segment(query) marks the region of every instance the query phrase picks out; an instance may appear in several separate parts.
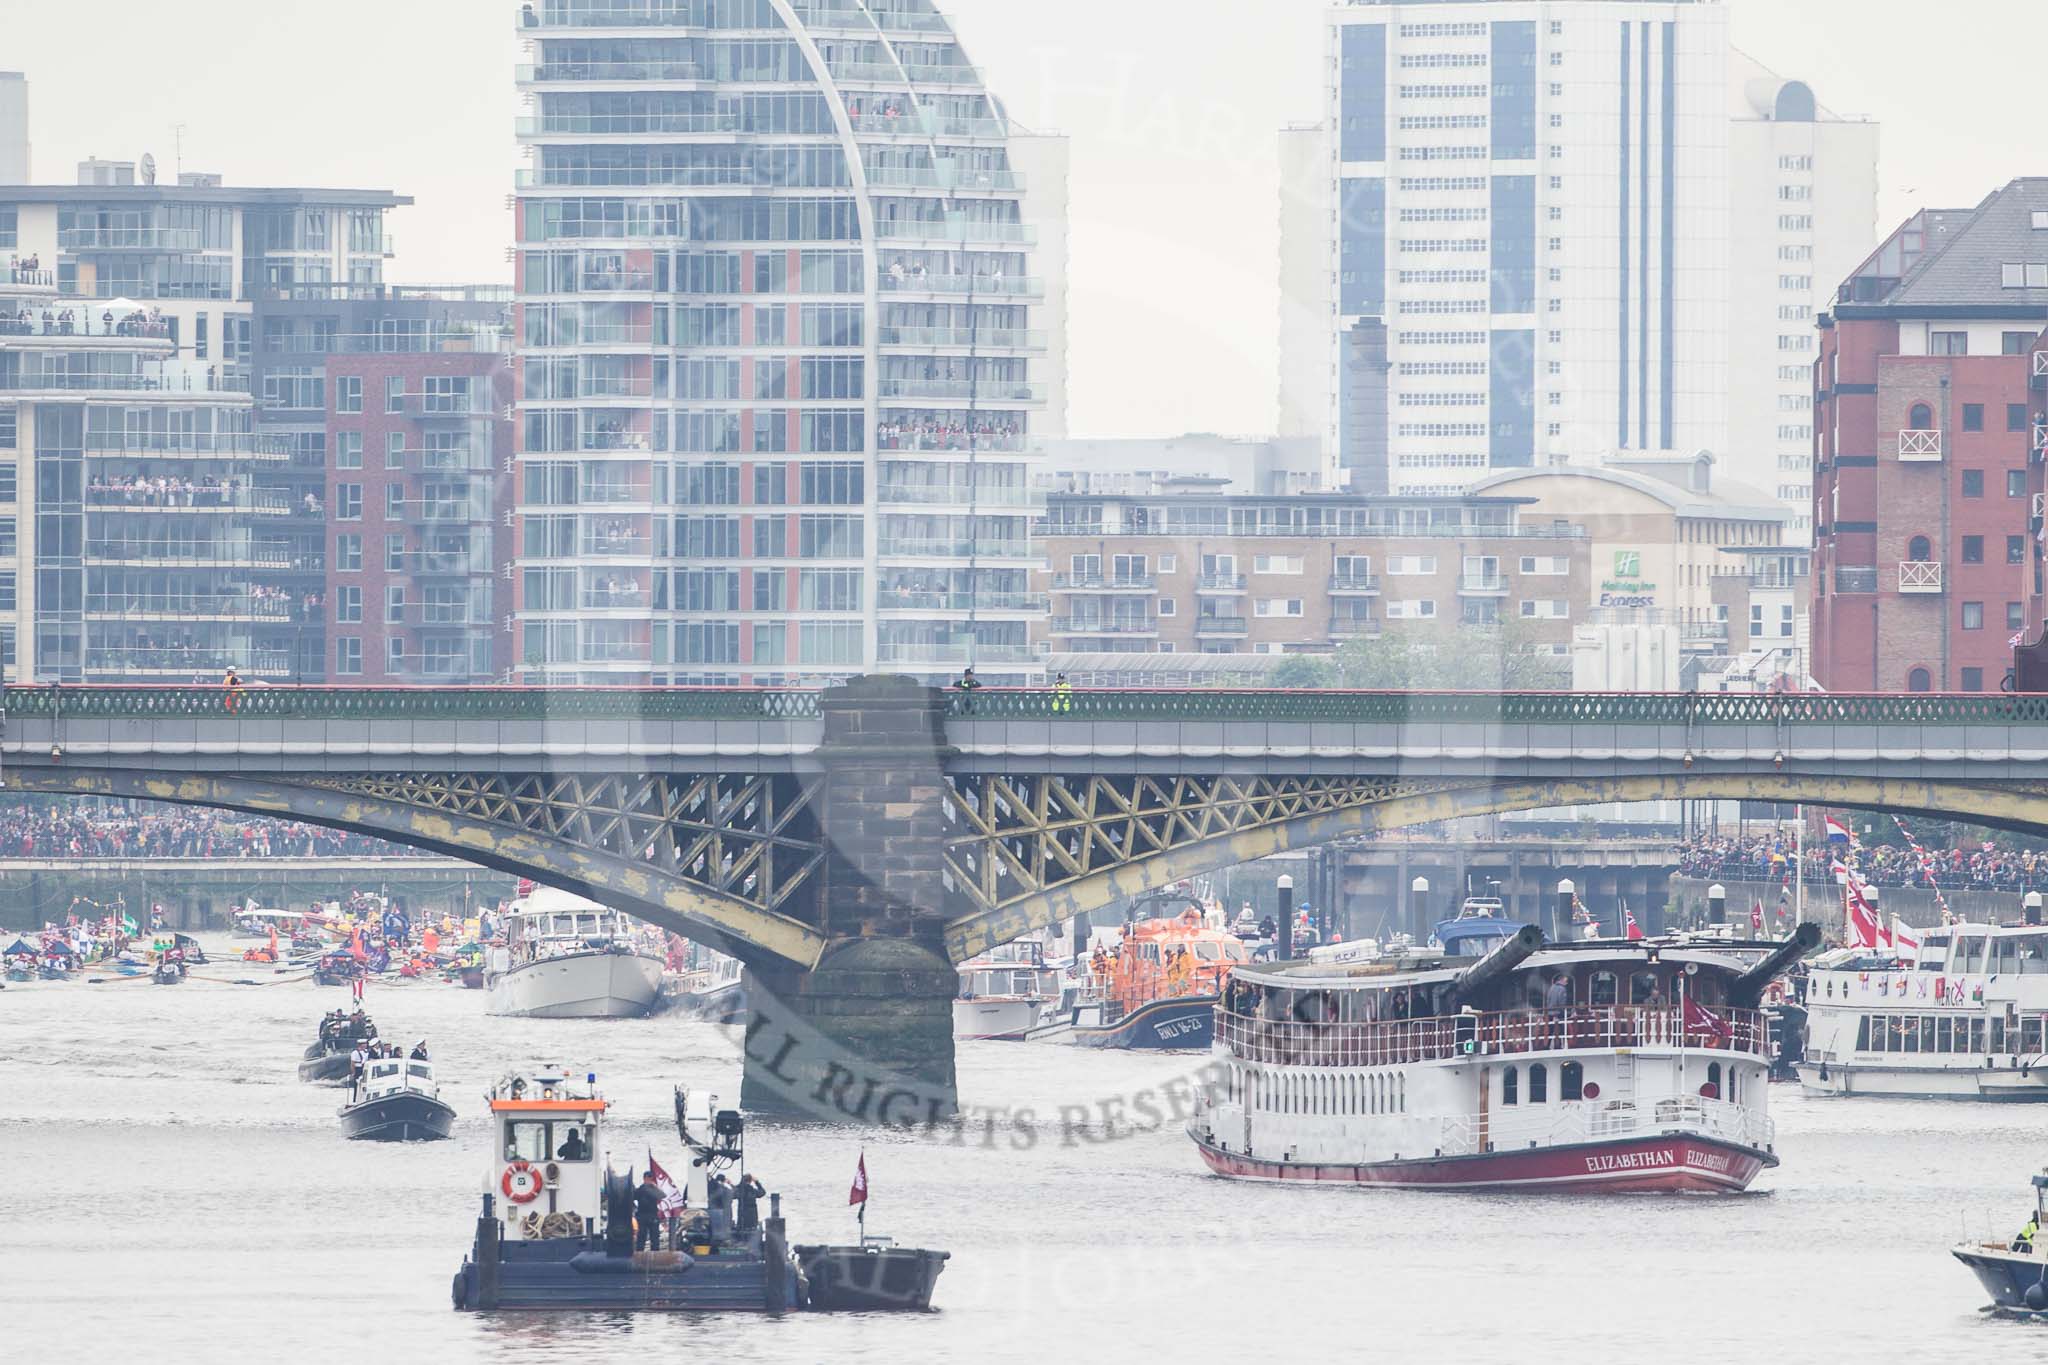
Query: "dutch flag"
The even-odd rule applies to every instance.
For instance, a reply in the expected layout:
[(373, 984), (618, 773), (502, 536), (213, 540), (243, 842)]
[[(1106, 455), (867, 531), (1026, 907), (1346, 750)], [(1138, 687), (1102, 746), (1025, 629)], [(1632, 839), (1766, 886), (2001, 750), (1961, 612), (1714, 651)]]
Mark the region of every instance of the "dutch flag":
[(1845, 844), (1851, 840), (1850, 832), (1846, 825), (1838, 819), (1829, 815), (1825, 820), (1826, 837), (1829, 841)]

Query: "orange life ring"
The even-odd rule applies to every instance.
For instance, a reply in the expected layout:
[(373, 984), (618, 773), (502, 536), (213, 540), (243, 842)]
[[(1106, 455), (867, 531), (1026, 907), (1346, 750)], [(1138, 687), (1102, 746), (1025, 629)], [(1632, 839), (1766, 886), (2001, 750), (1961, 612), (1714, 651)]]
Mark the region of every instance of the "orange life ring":
[(501, 1188), (506, 1199), (513, 1204), (523, 1205), (531, 1202), (538, 1197), (545, 1187), (545, 1179), (541, 1171), (523, 1160), (515, 1160), (508, 1165), (501, 1179)]

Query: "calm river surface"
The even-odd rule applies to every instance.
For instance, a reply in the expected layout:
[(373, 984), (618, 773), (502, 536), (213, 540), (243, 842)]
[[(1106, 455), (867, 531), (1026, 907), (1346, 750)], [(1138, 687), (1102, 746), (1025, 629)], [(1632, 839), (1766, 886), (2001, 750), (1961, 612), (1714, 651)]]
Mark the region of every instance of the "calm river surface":
[(2017, 1228), (2048, 1150), (2048, 1113), (2037, 1109), (1802, 1099), (1792, 1087), (1772, 1092), (1784, 1165), (1743, 1198), (1555, 1198), (1267, 1188), (1211, 1178), (1172, 1128), (1110, 1141), (1062, 1127), (1060, 1109), (1153, 1089), (1200, 1060), (997, 1043), (961, 1046), (961, 1090), (967, 1104), (1035, 1111), (1040, 1123), (985, 1146), (762, 1122), (750, 1127), (749, 1164), (783, 1198), (794, 1240), (851, 1240), (846, 1194), (863, 1145), (873, 1187), (871, 1229), (953, 1252), (930, 1316), (785, 1317), (458, 1316), (447, 1289), (470, 1238), (487, 1146), (480, 1091), (504, 1069), (541, 1060), (594, 1071), (614, 1104), (613, 1156), (678, 1165), (671, 1086), (738, 1094), (737, 1045), (715, 1027), (666, 1019), (623, 1022), (487, 1020), (480, 994), (434, 984), (372, 986), (367, 1004), (387, 1038), (430, 1038), (446, 1095), (461, 1112), (454, 1142), (400, 1147), (342, 1141), (335, 1123), (336, 1091), (298, 1084), (294, 1068), (320, 1014), (348, 997), (301, 982), (250, 987), (197, 979), (173, 989), (135, 982), (12, 985), (0, 993), (0, 1219), (0, 1358), (28, 1361), (596, 1361), (694, 1358), (751, 1362), (1366, 1359), (1562, 1361), (2034, 1361), (2048, 1355), (2048, 1329), (1981, 1318), (1979, 1286), (1945, 1251), (1965, 1231)]

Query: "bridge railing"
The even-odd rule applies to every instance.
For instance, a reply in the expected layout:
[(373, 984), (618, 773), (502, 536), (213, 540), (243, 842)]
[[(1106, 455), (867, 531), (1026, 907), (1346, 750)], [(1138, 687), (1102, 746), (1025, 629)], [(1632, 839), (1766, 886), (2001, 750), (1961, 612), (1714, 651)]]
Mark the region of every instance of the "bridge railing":
[(1911, 694), (1889, 695), (1801, 694), (1593, 694), (1573, 692), (1381, 692), (1313, 690), (1089, 690), (985, 689), (947, 694), (948, 715), (960, 719), (1255, 721), (1367, 724), (1602, 724), (1706, 725), (1729, 724), (1952, 725), (2048, 724), (2048, 694)]
[(655, 689), (460, 687), (361, 688), (246, 686), (233, 691), (215, 684), (186, 686), (106, 685), (12, 685), (0, 690), (0, 706), (9, 718), (48, 719), (368, 720), (373, 719), (508, 720), (802, 720), (820, 717), (820, 692), (756, 689)]

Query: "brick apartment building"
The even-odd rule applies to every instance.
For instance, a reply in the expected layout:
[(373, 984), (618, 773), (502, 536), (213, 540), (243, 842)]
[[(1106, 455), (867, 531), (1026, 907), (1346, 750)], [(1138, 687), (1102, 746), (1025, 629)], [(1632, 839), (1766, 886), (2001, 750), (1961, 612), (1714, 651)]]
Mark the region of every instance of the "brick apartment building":
[(331, 543), (325, 573), (325, 614), (331, 639), (330, 677), (341, 684), (485, 684), (504, 677), (512, 662), (509, 573), (514, 549), (507, 515), (513, 504), (507, 461), (512, 439), (510, 370), (495, 330), (467, 328), (408, 338), (397, 352), (380, 349), (389, 339), (370, 337), (371, 350), (346, 349), (328, 356), (330, 472), (326, 489)]
[(1924, 210), (1902, 224), (1841, 287), (1833, 313), (1823, 315), (1815, 384), (1816, 442), (1813, 591), (1813, 673), (1822, 686), (1838, 691), (1982, 691), (1999, 689), (2012, 663), (2012, 638), (2039, 627), (2041, 376), (2048, 373), (2048, 179), (2020, 179), (1992, 194), (1973, 210)]
[(1570, 525), (1522, 525), (1517, 515), (1526, 498), (1490, 497), (1398, 499), (1337, 493), (1260, 496), (1164, 490), (1158, 494), (1051, 493), (1037, 539), (1046, 559), (1039, 586), (1050, 596), (1050, 617), (1040, 636), (1053, 654), (1169, 653), (1268, 654), (1327, 652), (1353, 639), (1378, 637), (1389, 622), (1475, 627), (1518, 619), (1530, 625), (1533, 645), (1568, 655), (1573, 620), (1592, 592), (1585, 532)]

